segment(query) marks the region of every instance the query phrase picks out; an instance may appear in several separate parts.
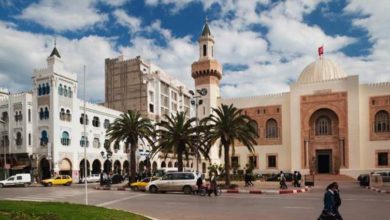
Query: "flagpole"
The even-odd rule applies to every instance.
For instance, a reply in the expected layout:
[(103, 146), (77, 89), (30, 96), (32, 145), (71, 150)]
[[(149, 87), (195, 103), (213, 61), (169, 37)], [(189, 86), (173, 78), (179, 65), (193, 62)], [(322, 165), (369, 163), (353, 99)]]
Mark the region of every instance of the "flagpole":
[(87, 143), (86, 124), (86, 67), (84, 64), (84, 71), (83, 78), (84, 76), (83, 85), (84, 83), (83, 87), (84, 103), (83, 102), (84, 108), (83, 124), (84, 136), (84, 175), (85, 193), (85, 204), (88, 205), (88, 197), (87, 178), (87, 160), (86, 153)]

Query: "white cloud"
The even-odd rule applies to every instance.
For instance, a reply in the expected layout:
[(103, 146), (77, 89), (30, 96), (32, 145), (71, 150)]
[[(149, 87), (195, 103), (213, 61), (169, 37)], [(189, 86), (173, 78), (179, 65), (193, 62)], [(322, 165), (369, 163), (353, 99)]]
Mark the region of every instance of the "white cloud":
[(113, 14), (116, 18), (117, 22), (122, 25), (127, 27), (134, 33), (140, 30), (141, 21), (140, 19), (133, 16), (128, 15), (124, 10), (118, 9), (114, 11)]
[[(19, 31), (0, 22), (0, 59), (0, 79), (7, 79), (5, 80), (0, 80), (0, 87), (8, 88), (12, 92), (29, 90), (33, 87), (31, 80), (33, 69), (38, 69), (46, 67), (46, 60), (53, 47), (46, 42), (52, 42), (52, 36)], [(89, 100), (95, 100), (104, 101), (104, 59), (108, 57), (114, 57), (118, 55), (113, 49), (112, 40), (97, 36), (88, 36), (80, 39), (75, 39), (71, 40), (66, 38), (60, 37), (57, 38), (57, 47), (64, 62), (65, 69), (71, 72), (76, 72), (80, 77), (83, 70), (83, 65), (87, 65), (87, 80), (92, 86), (88, 88), (87, 96)], [(79, 82), (82, 83), (82, 78), (79, 78)]]
[(102, 3), (110, 5), (114, 7), (122, 6), (124, 4), (130, 0), (102, 0)]
[(171, 5), (173, 6), (171, 10), (172, 13), (176, 13), (180, 11), (182, 9), (188, 6), (190, 3), (200, 1), (198, 0), (145, 0), (145, 4), (149, 6), (155, 7), (159, 5), (160, 4)]
[(18, 18), (32, 21), (41, 25), (44, 27), (52, 29), (59, 32), (68, 31), (74, 31), (79, 30), (90, 27), (96, 24), (104, 22), (108, 19), (107, 15), (98, 11), (94, 6), (96, 2), (95, 0), (85, 0), (81, 1), (77, 0), (69, 0), (65, 1), (59, 0), (42, 0), (38, 3), (34, 3), (30, 5), (25, 9), (24, 9), (20, 15), (16, 16)]

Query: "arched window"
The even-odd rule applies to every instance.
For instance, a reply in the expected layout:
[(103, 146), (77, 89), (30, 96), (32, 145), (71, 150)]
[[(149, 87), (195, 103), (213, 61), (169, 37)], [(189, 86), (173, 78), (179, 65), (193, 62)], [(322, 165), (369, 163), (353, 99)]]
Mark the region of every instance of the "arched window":
[(71, 114), (69, 109), (67, 109), (66, 112), (66, 119), (67, 121), (71, 121)]
[(64, 86), (64, 96), (67, 97), (68, 95), (68, 91), (66, 86)]
[(41, 132), (40, 145), (42, 146), (46, 146), (48, 143), (48, 134), (46, 130), (44, 130)]
[(71, 93), (73, 93), (71, 87), (68, 87), (68, 97), (71, 98), (72, 98), (73, 94)]
[(168, 165), (169, 168), (172, 167), (172, 162), (170, 161), (169, 160)]
[(49, 119), (49, 111), (47, 107), (45, 107), (44, 118), (45, 119)]
[(278, 138), (278, 127), (277, 122), (276, 120), (271, 118), (272, 119), (267, 120), (266, 125), (266, 132), (265, 137), (268, 138)]
[(60, 84), (58, 89), (59, 95), (63, 95), (63, 89), (62, 84)]
[(70, 140), (69, 133), (65, 131), (63, 132), (62, 133), (61, 140), (61, 144), (65, 146), (71, 145), (70, 144)]
[(61, 108), (60, 113), (60, 118), (61, 120), (65, 120), (65, 112), (64, 108)]
[(100, 122), (99, 117), (95, 116), (93, 118), (92, 125), (95, 127), (99, 127), (100, 126)]
[(207, 45), (203, 45), (203, 56), (207, 56)]
[(50, 87), (48, 83), (46, 83), (46, 94), (50, 94)]
[[(82, 113), (80, 117), (80, 124), (84, 124), (84, 114)], [(88, 115), (85, 116), (86, 125), (88, 125), (89, 122)]]
[(41, 95), (46, 95), (47, 94), (45, 84), (42, 84), (41, 89)]
[(80, 142), (80, 146), (83, 147), (85, 146), (85, 141), (86, 143), (86, 147), (90, 146), (89, 145), (89, 143), (88, 138), (87, 138), (84, 136), (82, 136)]
[(16, 144), (17, 146), (21, 146), (22, 144), (22, 136), (21, 132), (17, 132), (16, 137)]
[(41, 96), (42, 94), (42, 89), (40, 84), (39, 83), (38, 90), (38, 96)]
[(44, 118), (44, 112), (43, 108), (40, 108), (39, 116), (40, 120), (43, 120)]
[(330, 135), (332, 134), (331, 129), (331, 121), (328, 117), (324, 116), (322, 116), (318, 118), (316, 122), (316, 135)]
[(174, 167), (178, 167), (178, 162), (177, 161), (174, 163)]
[(375, 132), (390, 132), (389, 119), (389, 113), (383, 110), (377, 112), (375, 116)]

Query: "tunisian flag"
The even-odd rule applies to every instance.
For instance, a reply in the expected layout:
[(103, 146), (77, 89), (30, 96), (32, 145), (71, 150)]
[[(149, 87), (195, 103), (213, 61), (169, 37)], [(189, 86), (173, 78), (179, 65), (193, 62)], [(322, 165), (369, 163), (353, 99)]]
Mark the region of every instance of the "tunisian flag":
[(324, 52), (324, 46), (322, 46), (318, 48), (318, 52), (319, 56), (322, 56)]

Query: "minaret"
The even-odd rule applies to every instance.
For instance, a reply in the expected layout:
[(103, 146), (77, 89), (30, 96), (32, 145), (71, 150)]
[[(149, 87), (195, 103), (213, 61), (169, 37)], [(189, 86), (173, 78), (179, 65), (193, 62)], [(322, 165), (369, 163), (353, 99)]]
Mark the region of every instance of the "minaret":
[(222, 77), (222, 67), (218, 61), (213, 57), (214, 43), (215, 43), (214, 38), (210, 31), (208, 24), (207, 19), (206, 20), (201, 35), (198, 40), (199, 46), (199, 60), (192, 64), (192, 76), (195, 81), (195, 87), (197, 91), (199, 90), (206, 89), (208, 94), (204, 96), (203, 100), (203, 104), (199, 106), (198, 111), (198, 116), (200, 119), (205, 117), (211, 114), (211, 110), (218, 107), (218, 99), (220, 96), (220, 92), (219, 83)]

